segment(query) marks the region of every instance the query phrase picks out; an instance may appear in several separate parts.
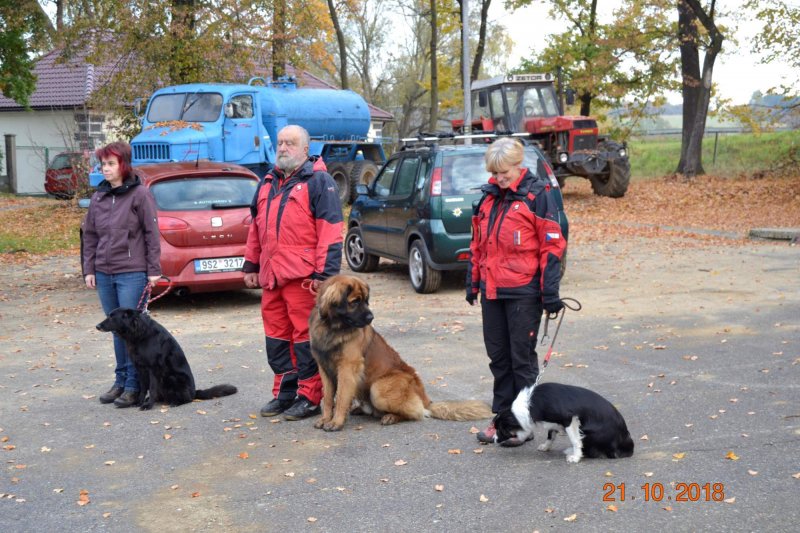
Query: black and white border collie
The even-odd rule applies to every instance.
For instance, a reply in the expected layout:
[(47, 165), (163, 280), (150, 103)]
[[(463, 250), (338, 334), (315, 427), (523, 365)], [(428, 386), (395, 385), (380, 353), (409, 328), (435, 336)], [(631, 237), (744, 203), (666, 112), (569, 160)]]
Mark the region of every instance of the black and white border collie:
[(623, 417), (611, 403), (597, 393), (581, 387), (556, 383), (541, 383), (534, 388), (530, 386), (521, 391), (513, 403), (511, 409), (500, 412), (493, 418), (496, 431), (495, 442), (500, 443), (513, 437), (524, 441), (533, 439), (534, 424), (540, 424), (547, 432), (547, 440), (537, 448), (541, 451), (550, 451), (556, 435), (566, 433), (573, 447), (564, 450), (567, 462), (578, 463), (582, 457), (595, 458), (599, 457), (616, 458), (633, 456), (634, 444)]

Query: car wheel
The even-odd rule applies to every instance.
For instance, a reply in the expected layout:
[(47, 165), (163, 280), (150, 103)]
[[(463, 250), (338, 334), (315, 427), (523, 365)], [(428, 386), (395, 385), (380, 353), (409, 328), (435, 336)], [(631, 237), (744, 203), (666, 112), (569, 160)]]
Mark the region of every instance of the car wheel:
[(425, 294), (435, 292), (440, 288), (442, 275), (441, 271), (431, 268), (427, 263), (425, 258), (426, 256), (424, 245), (421, 240), (415, 240), (412, 244), (409, 251), (409, 274), (412, 285), (416, 292)]
[(345, 239), (345, 254), (346, 260), (350, 269), (356, 272), (370, 272), (376, 270), (379, 262), (379, 257), (366, 252), (362, 236), (359, 227), (354, 227), (349, 229)]

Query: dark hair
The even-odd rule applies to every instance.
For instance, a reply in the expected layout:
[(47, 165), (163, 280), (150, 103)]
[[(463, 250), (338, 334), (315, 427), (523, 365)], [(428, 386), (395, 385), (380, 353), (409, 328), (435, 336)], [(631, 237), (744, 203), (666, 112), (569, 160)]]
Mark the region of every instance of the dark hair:
[(131, 146), (125, 142), (114, 142), (96, 150), (95, 155), (100, 161), (104, 158), (115, 157), (119, 164), (121, 175), (124, 181), (132, 175), (132, 170), (131, 159), (132, 155), (131, 150)]

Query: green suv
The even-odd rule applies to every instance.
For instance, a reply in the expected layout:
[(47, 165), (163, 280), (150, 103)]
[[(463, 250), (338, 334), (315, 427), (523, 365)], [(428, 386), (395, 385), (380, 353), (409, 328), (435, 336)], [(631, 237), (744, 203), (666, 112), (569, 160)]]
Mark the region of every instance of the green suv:
[[(345, 256), (350, 269), (356, 272), (376, 271), (380, 257), (408, 264), (411, 284), (418, 293), (433, 293), (440, 287), (443, 270), (466, 270), (468, 265), (473, 203), (481, 198), (480, 187), (488, 181), (489, 173), (485, 170), (484, 157), (488, 144), (451, 144), (418, 142), (404, 148), (389, 159), (369, 185), (356, 185), (357, 197), (352, 204), (344, 246)], [(556, 191), (557, 201), (562, 210), (560, 217), (563, 234), (567, 238), (567, 220), (563, 212), (563, 202), (556, 178), (539, 149), (534, 146), (526, 146), (523, 166), (539, 173), (541, 179), (548, 180)]]

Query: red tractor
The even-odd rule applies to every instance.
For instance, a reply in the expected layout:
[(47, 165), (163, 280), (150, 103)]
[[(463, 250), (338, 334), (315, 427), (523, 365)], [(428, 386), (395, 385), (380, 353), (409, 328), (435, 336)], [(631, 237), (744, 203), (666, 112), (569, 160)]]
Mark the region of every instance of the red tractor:
[[(510, 74), (472, 83), (472, 114), (471, 129), (473, 133), (503, 133), (526, 138), (536, 143), (549, 159), (558, 180), (562, 187), (567, 176), (578, 176), (588, 178), (596, 195), (615, 197), (623, 197), (630, 182), (630, 166), (626, 145), (600, 136), (596, 119), (584, 116), (567, 116), (563, 114), (552, 74)], [(462, 134), (464, 121), (455, 119), (452, 123), (454, 131)]]

